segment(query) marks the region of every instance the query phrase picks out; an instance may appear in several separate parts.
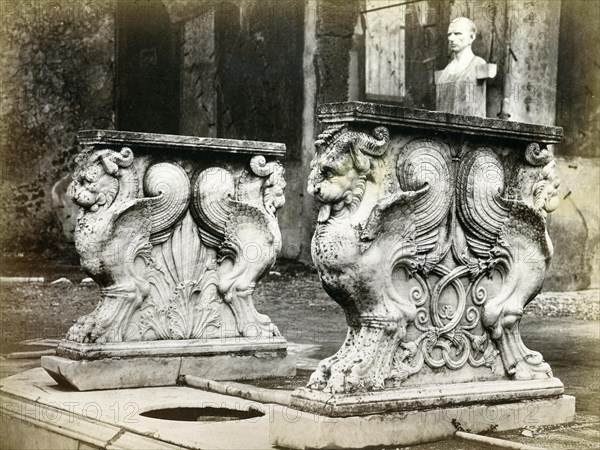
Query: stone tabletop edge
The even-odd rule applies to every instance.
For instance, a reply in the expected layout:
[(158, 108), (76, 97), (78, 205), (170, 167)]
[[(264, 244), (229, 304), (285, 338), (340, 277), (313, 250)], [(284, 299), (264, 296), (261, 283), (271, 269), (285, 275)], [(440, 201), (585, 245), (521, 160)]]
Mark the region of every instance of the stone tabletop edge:
[(382, 122), (389, 121), (393, 125), (417, 126), (427, 128), (435, 124), (443, 127), (447, 131), (468, 131), (521, 140), (528, 139), (551, 143), (557, 143), (561, 141), (563, 136), (563, 129), (559, 127), (510, 121), (500, 119), (458, 115), (444, 112), (412, 108), (402, 106), (372, 103), (368, 102), (340, 102), (320, 104), (318, 108), (318, 116), (320, 120), (327, 122), (361, 120), (378, 120)]
[(191, 149), (222, 152), (262, 154), (269, 154), (282, 157), (286, 152), (286, 145), (282, 143), (259, 141), (230, 139), (211, 137), (204, 137), (128, 131), (95, 129), (87, 129), (77, 132), (78, 142), (83, 145), (136, 145), (148, 147), (155, 147), (181, 149)]

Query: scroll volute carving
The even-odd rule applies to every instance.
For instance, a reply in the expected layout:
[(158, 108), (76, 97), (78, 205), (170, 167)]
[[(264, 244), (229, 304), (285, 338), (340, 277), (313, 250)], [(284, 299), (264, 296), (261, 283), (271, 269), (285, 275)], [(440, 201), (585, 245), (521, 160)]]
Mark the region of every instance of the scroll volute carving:
[(513, 182), (513, 190), (516, 192), (523, 192), (522, 200), (537, 211), (544, 215), (555, 210), (559, 204), (559, 199), (557, 194), (560, 181), (556, 173), (556, 163), (551, 149), (547, 146), (541, 146), (537, 143), (531, 143), (526, 147), (525, 154), (525, 158), (528, 164), (521, 166)]

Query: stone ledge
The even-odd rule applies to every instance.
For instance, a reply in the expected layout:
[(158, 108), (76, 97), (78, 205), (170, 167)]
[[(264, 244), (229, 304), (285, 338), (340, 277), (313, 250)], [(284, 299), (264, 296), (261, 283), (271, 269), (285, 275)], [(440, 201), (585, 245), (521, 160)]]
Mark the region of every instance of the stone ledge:
[(480, 137), (488, 137), (546, 143), (559, 143), (563, 136), (563, 128), (495, 119), (461, 115), (443, 112), (364, 102), (343, 102), (320, 105), (318, 109), (318, 117), (323, 123), (365, 122), (404, 127), (422, 130), (429, 130), (435, 133), (449, 132), (473, 135)]
[(233, 338), (178, 340), (139, 341), (107, 343), (80, 343), (64, 340), (60, 341), (57, 350), (57, 356), (65, 357), (75, 360), (92, 360), (110, 358), (162, 357), (185, 356), (206, 356), (224, 354), (246, 354), (258, 351), (286, 351), (287, 341), (282, 337), (257, 338), (233, 337)]
[(204, 152), (213, 152), (238, 154), (284, 156), (286, 152), (286, 144), (269, 142), (188, 136), (113, 130), (81, 130), (77, 135), (79, 143), (85, 146), (94, 145), (135, 146), (147, 148), (159, 148), (166, 151), (173, 150), (182, 150)]
[(565, 395), (549, 399), (542, 399), (486, 405), (472, 405), (351, 417), (335, 418), (299, 411), (290, 410), (283, 414), (275, 414), (270, 429), (271, 445), (296, 449), (315, 448), (356, 448), (376, 446), (405, 446), (452, 438), (458, 426), (476, 433), (489, 430), (499, 431), (515, 429), (533, 425), (538, 426), (572, 422), (575, 415), (575, 397)]
[(427, 385), (402, 389), (378, 391), (354, 394), (330, 394), (303, 388), (297, 389), (292, 395), (291, 406), (296, 409), (330, 417), (363, 416), (375, 414), (382, 414), (392, 411), (407, 411), (456, 405), (465, 405), (479, 403), (491, 403), (526, 400), (545, 397), (556, 397), (564, 393), (564, 387), (561, 381), (555, 377), (550, 379), (523, 381), (494, 381), (461, 383), (442, 385)]
[(281, 376), (293, 376), (295, 372), (295, 357), (279, 353), (254, 352), (254, 354), (240, 355), (213, 355), (201, 357), (180, 357), (162, 358), (142, 357), (122, 359), (117, 358), (86, 361), (76, 361), (56, 356), (42, 356), (42, 366), (57, 383), (82, 391), (139, 387), (174, 386), (183, 375), (191, 375), (218, 380), (242, 380)]

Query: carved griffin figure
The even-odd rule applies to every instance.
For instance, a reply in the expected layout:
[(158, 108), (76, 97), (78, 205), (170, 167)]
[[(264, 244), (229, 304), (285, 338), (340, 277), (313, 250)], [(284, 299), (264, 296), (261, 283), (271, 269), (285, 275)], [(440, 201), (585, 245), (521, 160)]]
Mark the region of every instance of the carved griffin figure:
[(344, 310), (349, 328), (345, 342), (336, 354), (322, 361), (311, 377), (308, 387), (335, 393), (383, 389), (393, 369), (393, 359), (406, 333), (407, 324), (415, 320), (416, 308), (407, 296), (397, 291), (393, 281), (393, 270), (400, 266), (410, 271), (427, 262), (425, 256), (438, 246), (437, 228), (447, 212), (449, 201), (443, 190), (448, 188), (449, 179), (445, 178), (446, 183), (431, 184), (424, 172), (412, 171), (412, 177), (397, 189), (390, 189), (389, 172), (381, 157), (387, 150), (390, 132), (384, 127), (375, 128), (373, 135), (358, 131), (350, 131), (343, 125), (334, 125), (321, 134), (316, 142), (317, 152), (312, 162), (307, 191), (319, 202), (318, 222), (312, 241), (312, 257), (318, 269), (324, 289)]
[(133, 263), (136, 257), (149, 251), (148, 241), (151, 225), (147, 209), (151, 199), (138, 199), (137, 180), (132, 167), (134, 153), (128, 148), (124, 148), (119, 152), (108, 149), (82, 153), (77, 160), (77, 166), (70, 188), (70, 194), (75, 204), (81, 206), (75, 237), (75, 243), (83, 268), (101, 287), (102, 298), (96, 309), (90, 314), (82, 317), (68, 330), (67, 339), (82, 342), (100, 342), (121, 341), (125, 332), (123, 328), (132, 312), (140, 303), (148, 285), (142, 278), (135, 276)]
[(459, 171), (457, 187), (458, 207), (458, 216), (464, 229), (470, 253), (474, 258), (467, 262), (474, 276), (484, 273), (491, 274), (495, 270), (501, 274), (500, 289), (486, 300), (483, 306), (482, 322), (497, 345), (507, 374), (516, 379), (525, 380), (552, 377), (551, 369), (539, 353), (528, 349), (523, 343), (519, 330), (519, 324), (524, 308), (541, 290), (545, 275), (553, 253), (553, 248), (546, 229), (546, 214), (556, 209), (558, 205), (557, 189), (560, 183), (555, 173), (555, 161), (549, 149), (540, 147), (537, 143), (531, 143), (525, 151), (525, 163), (518, 164), (519, 169), (509, 176), (505, 172), (505, 167), (497, 153), (490, 149), (480, 148), (469, 153), (463, 161)]
[[(154, 185), (146, 189), (151, 196), (142, 197), (142, 191), (134, 164), (134, 156), (131, 149), (124, 147), (119, 152), (111, 149), (86, 151), (79, 155), (70, 190), (70, 196), (80, 208), (75, 236), (75, 243), (83, 268), (101, 288), (101, 300), (93, 312), (78, 319), (68, 332), (67, 339), (79, 342), (119, 342), (125, 339), (130, 318), (148, 294), (149, 284), (144, 277), (146, 262), (150, 255), (151, 246), (150, 241), (151, 235), (158, 233), (169, 227), (179, 218), (189, 199), (189, 180), (182, 168), (174, 164), (163, 164), (170, 173), (170, 178), (183, 188), (173, 191), (165, 188), (165, 183), (161, 184), (161, 191), (154, 192)], [(165, 167), (157, 165), (146, 172), (146, 181), (153, 179), (157, 170), (164, 171)]]
[(208, 168), (199, 174), (194, 184), (194, 199), (191, 210), (200, 228), (202, 239), (206, 245), (218, 250), (218, 259), (219, 291), (233, 312), (239, 333), (244, 336), (258, 337), (280, 336), (279, 332), (268, 316), (259, 313), (255, 308), (253, 301), (253, 293), (257, 282), (272, 266), (282, 245), (276, 214), (285, 201), (284, 194), (285, 182), (283, 178), (283, 167), (277, 162), (267, 162), (263, 156), (255, 156), (250, 162), (250, 171), (236, 176), (233, 169), (224, 166)]

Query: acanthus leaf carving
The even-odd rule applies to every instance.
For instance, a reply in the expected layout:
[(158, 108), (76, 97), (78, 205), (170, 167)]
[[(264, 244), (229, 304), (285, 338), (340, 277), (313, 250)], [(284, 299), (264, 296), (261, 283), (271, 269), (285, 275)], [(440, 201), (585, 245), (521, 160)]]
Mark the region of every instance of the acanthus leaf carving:
[(189, 212), (172, 232), (170, 239), (154, 247), (146, 275), (150, 285), (150, 292), (142, 307), (142, 336), (151, 329), (156, 339), (198, 339), (206, 337), (206, 331), (220, 328), (220, 316), (219, 312), (221, 300), (217, 292), (218, 278), (216, 271), (216, 263), (202, 243), (196, 226)]

